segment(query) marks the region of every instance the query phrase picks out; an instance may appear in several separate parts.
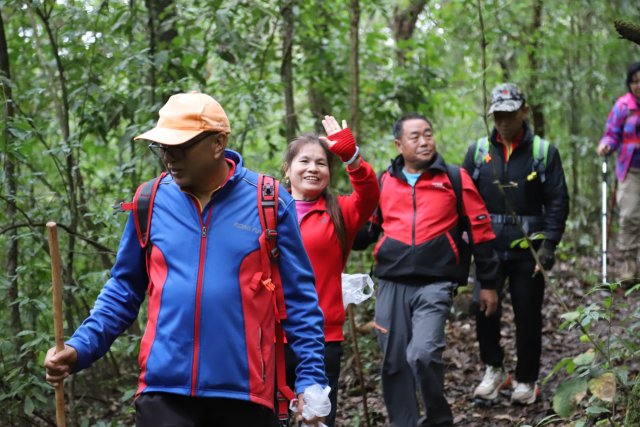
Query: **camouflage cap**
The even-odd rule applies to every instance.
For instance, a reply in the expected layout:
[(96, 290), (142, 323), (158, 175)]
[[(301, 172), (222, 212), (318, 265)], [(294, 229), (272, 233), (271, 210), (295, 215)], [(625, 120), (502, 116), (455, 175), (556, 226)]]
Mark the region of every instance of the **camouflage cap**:
[(524, 104), (525, 99), (523, 94), (515, 84), (509, 83), (503, 83), (495, 87), (492, 92), (491, 106), (487, 114), (491, 114), (497, 111), (506, 112), (511, 112), (519, 110)]

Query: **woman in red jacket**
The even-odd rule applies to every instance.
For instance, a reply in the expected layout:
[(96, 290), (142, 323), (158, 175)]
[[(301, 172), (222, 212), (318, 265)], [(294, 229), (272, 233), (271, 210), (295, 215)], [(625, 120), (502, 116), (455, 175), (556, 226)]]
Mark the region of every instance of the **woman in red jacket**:
[[(328, 137), (319, 137), (313, 134), (305, 134), (291, 141), (286, 151), (283, 167), (285, 182), (296, 202), (297, 213), (304, 245), (313, 267), (320, 306), (324, 314), (325, 346), (325, 366), (331, 389), (330, 398), (332, 408), (324, 423), (331, 427), (335, 424), (336, 407), (345, 315), (342, 298), (341, 275), (357, 230), (364, 225), (377, 206), (380, 190), (375, 173), (371, 166), (361, 158), (353, 135), (344, 120), (341, 129), (334, 116), (326, 116), (322, 122)], [(345, 165), (354, 191), (350, 195), (334, 196), (329, 191), (332, 167), (337, 156)], [(294, 384), (296, 360), (292, 352), (286, 349), (287, 383)]]

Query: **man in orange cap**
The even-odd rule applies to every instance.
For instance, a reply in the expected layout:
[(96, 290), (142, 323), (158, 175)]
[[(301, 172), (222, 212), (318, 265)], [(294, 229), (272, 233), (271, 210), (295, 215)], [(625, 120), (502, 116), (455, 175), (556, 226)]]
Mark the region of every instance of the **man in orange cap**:
[[(271, 426), (274, 420), (273, 411), (275, 377), (273, 288), (264, 285), (261, 247), (259, 241), (262, 229), (257, 194), (258, 174), (245, 168), (239, 154), (226, 148), (231, 126), (221, 105), (208, 95), (193, 92), (172, 96), (160, 111), (157, 127), (135, 138), (151, 141), (150, 148), (160, 156), (169, 174), (161, 178), (152, 205), (153, 220), (148, 231), (148, 245), (143, 244), (136, 231), (136, 218), (131, 214), (124, 231), (111, 277), (104, 286), (89, 316), (66, 343), (64, 351), (49, 350), (45, 359), (46, 381), (57, 383), (73, 373), (86, 368), (107, 352), (111, 344), (136, 318), (145, 296), (149, 295), (147, 324), (140, 348), (140, 371), (136, 402), (136, 426), (192, 425), (197, 426)], [(323, 357), (323, 317), (318, 305), (312, 269), (301, 240), (293, 200), (286, 191), (281, 191), (278, 202), (277, 233), (278, 263), (288, 319), (282, 322), (289, 344), (296, 354), (298, 361), (296, 388), (298, 395), (315, 384), (327, 386)], [(306, 424), (318, 425), (315, 417)]]

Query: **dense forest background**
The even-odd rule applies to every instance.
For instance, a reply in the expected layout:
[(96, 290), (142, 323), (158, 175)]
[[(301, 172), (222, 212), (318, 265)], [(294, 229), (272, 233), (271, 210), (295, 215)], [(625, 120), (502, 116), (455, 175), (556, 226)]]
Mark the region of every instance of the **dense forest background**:
[[(566, 239), (559, 250), (566, 256), (596, 254), (599, 243), (600, 162), (594, 151), (613, 101), (626, 90), (624, 83), (627, 63), (640, 60), (640, 47), (617, 37), (613, 24), (614, 19), (640, 20), (638, 0), (395, 0), (296, 1), (108, 0), (0, 0), (0, 83), (2, 87), (2, 191), (0, 195), (0, 299), (0, 425), (53, 425), (53, 389), (45, 384), (42, 363), (46, 351), (53, 343), (49, 255), (44, 224), (51, 219), (59, 223), (63, 266), (65, 334), (70, 334), (86, 315), (109, 273), (126, 215), (113, 215), (113, 202), (131, 197), (139, 183), (160, 173), (161, 166), (144, 144), (131, 138), (154, 125), (159, 107), (175, 92), (201, 90), (222, 103), (233, 126), (230, 147), (242, 153), (249, 168), (278, 175), (286, 142), (299, 133), (320, 130), (320, 117), (329, 113), (348, 120), (367, 159), (380, 171), (395, 154), (391, 132), (393, 121), (403, 112), (418, 111), (433, 119), (439, 151), (451, 162), (460, 162), (468, 145), (485, 133), (486, 95), (495, 84), (505, 81), (517, 82), (528, 98), (534, 130), (556, 144), (561, 152), (571, 194), (571, 212)], [(117, 425), (130, 423), (137, 373), (137, 341), (146, 315), (142, 316), (97, 365), (66, 383), (70, 425)], [(367, 271), (371, 262), (369, 253), (353, 255), (349, 270)], [(334, 177), (336, 191), (350, 191), (343, 173)], [(360, 320), (366, 320), (370, 312), (359, 308)], [(597, 277), (597, 270), (583, 273)]]

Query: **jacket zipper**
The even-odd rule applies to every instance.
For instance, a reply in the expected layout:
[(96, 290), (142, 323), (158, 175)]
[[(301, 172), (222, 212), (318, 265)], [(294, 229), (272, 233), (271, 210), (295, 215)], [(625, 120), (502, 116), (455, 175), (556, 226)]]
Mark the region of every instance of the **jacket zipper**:
[(412, 194), (413, 208), (412, 229), (412, 248), (415, 249), (416, 243), (416, 218), (417, 214), (416, 197), (415, 186), (416, 185), (412, 186)]
[(198, 273), (196, 287), (194, 322), (194, 338), (192, 364), (192, 372), (191, 395), (195, 397), (196, 393), (199, 356), (199, 335), (201, 303), (202, 286), (206, 248), (207, 226), (209, 225), (212, 215), (213, 206), (210, 206), (205, 225), (202, 219), (202, 212), (198, 201), (194, 200), (196, 203), (197, 211), (201, 229), (201, 236), (199, 256)]

